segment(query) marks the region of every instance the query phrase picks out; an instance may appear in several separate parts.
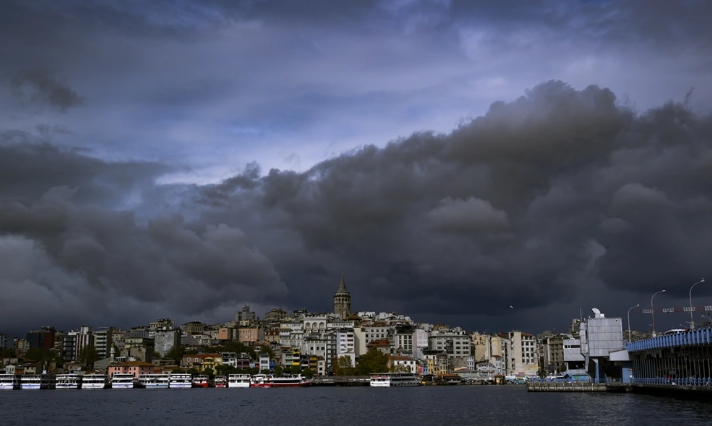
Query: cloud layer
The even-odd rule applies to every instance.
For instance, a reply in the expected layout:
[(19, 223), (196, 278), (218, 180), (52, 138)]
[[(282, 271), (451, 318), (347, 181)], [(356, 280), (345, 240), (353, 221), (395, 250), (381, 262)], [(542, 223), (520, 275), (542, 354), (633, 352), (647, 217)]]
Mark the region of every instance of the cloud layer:
[(427, 320), (450, 320), (469, 327), (492, 328), (492, 322), (516, 326), (505, 311), (511, 305), (529, 312), (550, 308), (552, 312), (530, 324), (543, 327), (577, 315), (577, 303), (607, 303), (603, 309), (620, 310), (630, 301), (605, 300), (604, 294), (626, 295), (632, 301), (667, 285), (672, 296), (685, 297), (688, 284), (712, 272), (705, 255), (712, 249), (712, 119), (672, 102), (639, 115), (617, 102), (613, 92), (592, 85), (581, 91), (553, 80), (535, 87), (516, 100), (491, 104), (489, 111), (446, 134), (417, 133), (381, 148), (368, 146), (320, 163), (305, 172), (271, 170), (262, 176), (256, 164), (216, 185), (160, 185), (154, 179), (172, 169), (160, 163), (108, 162), (62, 149), (28, 135), (24, 139), (6, 138), (2, 146), (3, 172), (0, 181), (0, 246), (13, 267), (5, 269), (1, 282), (15, 309), (2, 311), (2, 324), (34, 322), (36, 306), (53, 306), (49, 313), (67, 312), (66, 320), (93, 322), (113, 321), (121, 325), (164, 316), (226, 320), (215, 316), (247, 304), (327, 311), (341, 271), (345, 271), (356, 309), (394, 310)]

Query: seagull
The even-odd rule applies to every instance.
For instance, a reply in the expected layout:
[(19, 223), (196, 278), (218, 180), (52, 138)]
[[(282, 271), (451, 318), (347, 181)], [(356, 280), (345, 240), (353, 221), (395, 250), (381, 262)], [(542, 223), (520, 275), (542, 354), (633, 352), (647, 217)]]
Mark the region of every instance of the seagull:
[(512, 309), (513, 309), (513, 306), (512, 305), (508, 306)]

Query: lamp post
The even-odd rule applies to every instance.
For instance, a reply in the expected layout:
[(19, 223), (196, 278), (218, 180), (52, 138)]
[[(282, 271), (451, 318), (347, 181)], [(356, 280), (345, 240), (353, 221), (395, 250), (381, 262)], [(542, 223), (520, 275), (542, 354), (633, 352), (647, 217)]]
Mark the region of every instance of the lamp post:
[(632, 342), (631, 336), (630, 317), (630, 312), (631, 310), (640, 306), (639, 304), (636, 305), (628, 309), (627, 315), (628, 321), (628, 341), (631, 342)]
[(694, 323), (693, 310), (691, 298), (691, 294), (692, 288), (698, 284), (704, 282), (705, 280), (703, 277), (701, 280), (697, 282), (692, 285), (689, 291), (690, 311), (691, 318), (690, 325), (690, 330), (694, 330)]
[(655, 295), (665, 292), (667, 290), (661, 290), (661, 291), (654, 293), (651, 297), (651, 305), (652, 325), (652, 338), (656, 337), (655, 326), (654, 314), (654, 310), (653, 299)]

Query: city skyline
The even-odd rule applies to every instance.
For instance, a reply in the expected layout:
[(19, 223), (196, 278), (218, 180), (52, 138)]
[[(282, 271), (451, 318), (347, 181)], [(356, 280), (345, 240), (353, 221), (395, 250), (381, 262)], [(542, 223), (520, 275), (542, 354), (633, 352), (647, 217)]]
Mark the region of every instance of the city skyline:
[[(129, 5), (119, 1), (6, 1), (0, 26), (0, 208), (0, 322), (8, 333), (51, 323), (61, 330), (88, 324), (146, 323), (157, 317), (218, 323), (246, 303), (261, 313), (274, 307), (328, 312), (340, 272), (345, 273), (355, 310), (399, 312), (423, 322), (455, 324), (469, 330), (557, 329), (594, 307), (623, 318), (632, 305), (648, 308), (656, 291), (655, 307), (712, 306), (712, 284), (692, 285), (711, 274), (712, 230), (712, 73), (709, 66), (710, 4), (697, 2), (518, 1), (490, 3), (452, 0), (304, 1), (226, 2), (190, 1)], [(655, 316), (656, 327), (673, 328), (690, 319), (672, 314)], [(633, 329), (650, 329), (648, 315), (633, 314)]]

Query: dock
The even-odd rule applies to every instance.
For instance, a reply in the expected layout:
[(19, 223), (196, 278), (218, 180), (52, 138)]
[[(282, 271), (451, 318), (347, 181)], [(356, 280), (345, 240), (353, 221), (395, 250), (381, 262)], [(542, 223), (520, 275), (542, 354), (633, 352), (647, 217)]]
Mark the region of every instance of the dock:
[(527, 391), (530, 392), (602, 392), (621, 391), (619, 390), (609, 390), (606, 383), (598, 383), (576, 382), (567, 383), (563, 382), (531, 382), (527, 384)]

